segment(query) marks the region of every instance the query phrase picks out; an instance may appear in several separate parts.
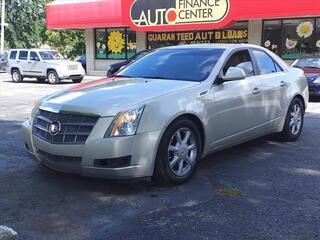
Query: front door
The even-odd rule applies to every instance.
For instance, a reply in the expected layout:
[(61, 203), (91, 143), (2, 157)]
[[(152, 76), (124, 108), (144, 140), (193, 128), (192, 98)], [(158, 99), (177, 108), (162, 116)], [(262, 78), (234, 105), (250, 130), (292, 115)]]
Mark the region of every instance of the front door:
[(252, 133), (256, 134), (258, 130), (253, 131), (254, 129), (259, 127), (264, 121), (264, 113), (262, 93), (260, 87), (261, 83), (259, 77), (256, 76), (250, 54), (248, 50), (242, 50), (233, 54), (227, 61), (220, 74), (224, 75), (230, 67), (237, 67), (243, 69), (246, 74), (246, 79), (242, 80), (229, 81), (213, 87), (214, 101), (210, 109), (208, 124), (209, 131), (207, 135), (212, 147), (217, 148), (243, 140), (243, 138), (250, 138)]
[(30, 54), (28, 64), (29, 69), (28, 70), (30, 75), (35, 76), (45, 76), (45, 73), (43, 72), (42, 63), (37, 53), (33, 51), (31, 51)]

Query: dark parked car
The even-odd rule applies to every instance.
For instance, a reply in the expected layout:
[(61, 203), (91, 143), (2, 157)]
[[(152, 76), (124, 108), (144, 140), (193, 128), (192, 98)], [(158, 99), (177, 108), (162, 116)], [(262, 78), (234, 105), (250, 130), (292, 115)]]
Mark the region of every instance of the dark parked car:
[(4, 71), (5, 73), (7, 65), (8, 61), (7, 58), (7, 54), (0, 54), (0, 71)]
[(80, 55), (82, 56), (78, 56), (75, 60), (75, 61), (80, 62), (85, 70), (86, 70), (86, 56), (84, 55)]
[(116, 63), (108, 66), (107, 71), (107, 77), (109, 77), (116, 73), (117, 72), (123, 67), (124, 67), (137, 60), (145, 56), (151, 52), (151, 50), (145, 50), (137, 53), (133, 56), (127, 60), (122, 62)]
[(320, 96), (320, 56), (312, 56), (308, 57), (303, 57), (295, 61), (292, 66), (295, 67), (303, 69), (305, 73), (308, 80), (309, 92), (311, 96)]

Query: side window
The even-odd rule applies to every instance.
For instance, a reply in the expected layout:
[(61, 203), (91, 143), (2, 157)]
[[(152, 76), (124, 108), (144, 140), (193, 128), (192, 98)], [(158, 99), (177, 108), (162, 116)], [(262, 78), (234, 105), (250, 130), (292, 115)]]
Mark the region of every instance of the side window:
[(30, 54), (30, 60), (33, 61), (39, 61), (40, 60), (38, 54), (35, 52), (31, 51)]
[(274, 62), (276, 69), (277, 72), (283, 72), (285, 71), (281, 68), (283, 67), (281, 67), (275, 62)]
[(260, 73), (261, 73), (261, 75), (273, 73), (277, 72), (276, 66), (274, 60), (268, 55), (264, 52), (255, 50), (252, 51), (256, 59)]
[(19, 55), (19, 59), (22, 60), (27, 60), (28, 56), (28, 51), (20, 51)]
[(17, 55), (17, 51), (12, 51), (10, 54), (9, 59), (11, 60), (15, 60)]
[(223, 74), (225, 75), (229, 68), (232, 67), (237, 67), (243, 69), (247, 77), (250, 77), (255, 75), (254, 72), (254, 70), (251, 58), (248, 50), (243, 50), (245, 51), (241, 51), (237, 52), (230, 57), (225, 66), (223, 69)]

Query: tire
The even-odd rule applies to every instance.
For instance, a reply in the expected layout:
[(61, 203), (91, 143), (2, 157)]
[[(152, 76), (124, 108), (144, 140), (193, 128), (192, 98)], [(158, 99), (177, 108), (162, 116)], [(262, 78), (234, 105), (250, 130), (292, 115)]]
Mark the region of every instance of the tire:
[(18, 69), (13, 69), (11, 73), (12, 79), (12, 81), (16, 83), (21, 82), (23, 81), (23, 77)]
[[(157, 153), (153, 178), (153, 181), (160, 185), (167, 184), (181, 184), (187, 182), (191, 178), (195, 171), (201, 156), (202, 151), (201, 146), (201, 140), (199, 131), (195, 123), (188, 119), (178, 119), (168, 127), (162, 137)], [(189, 140), (185, 142), (188, 131), (190, 134)], [(179, 140), (179, 133), (182, 141)]]
[(42, 83), (46, 81), (46, 78), (39, 77), (38, 76), (37, 81)]
[(48, 70), (47, 76), (48, 82), (51, 84), (56, 84), (60, 83), (60, 80), (58, 74), (55, 72), (57, 71), (51, 70), (49, 72)]
[(280, 135), (281, 140), (289, 142), (296, 141), (300, 136), (303, 128), (304, 122), (304, 117), (305, 111), (304, 106), (300, 99), (299, 98), (295, 98), (291, 103), (286, 117), (284, 128)]
[(81, 83), (83, 81), (83, 77), (82, 77), (78, 79), (72, 79), (73, 83)]

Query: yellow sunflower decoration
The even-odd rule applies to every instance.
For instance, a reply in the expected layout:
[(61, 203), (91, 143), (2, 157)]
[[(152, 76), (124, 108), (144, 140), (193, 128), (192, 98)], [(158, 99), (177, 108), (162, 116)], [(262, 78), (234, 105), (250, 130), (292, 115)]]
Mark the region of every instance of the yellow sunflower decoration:
[(299, 37), (303, 38), (307, 38), (311, 36), (313, 34), (314, 28), (313, 24), (310, 22), (302, 22), (302, 23), (298, 25), (297, 29), (297, 33)]
[(125, 42), (123, 38), (122, 33), (118, 31), (114, 31), (112, 32), (111, 32), (108, 38), (108, 47), (109, 51), (110, 51), (115, 54), (119, 53), (120, 54), (124, 48), (125, 46)]

